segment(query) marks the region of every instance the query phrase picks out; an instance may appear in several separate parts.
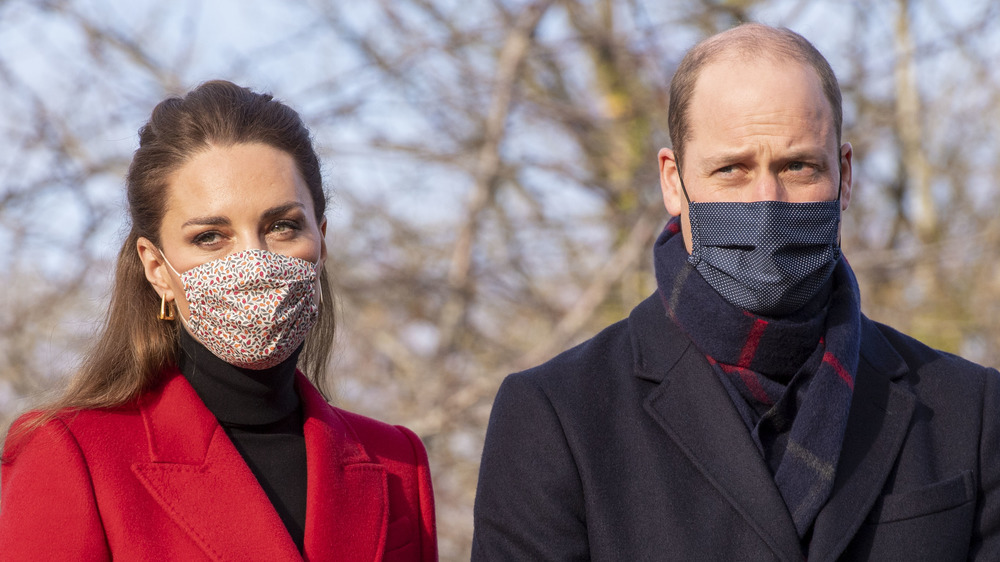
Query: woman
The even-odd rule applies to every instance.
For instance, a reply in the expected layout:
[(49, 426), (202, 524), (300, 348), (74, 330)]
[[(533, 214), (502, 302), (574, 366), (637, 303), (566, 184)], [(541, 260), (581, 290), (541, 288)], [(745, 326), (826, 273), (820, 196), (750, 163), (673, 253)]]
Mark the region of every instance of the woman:
[(17, 421), (6, 441), (0, 494), (0, 559), (342, 560), (428, 560), (436, 558), (433, 502), (426, 453), (414, 433), (329, 406), (319, 391), (334, 331), (332, 296), (324, 271), (325, 200), (318, 161), (308, 133), (296, 112), (266, 95), (218, 80), (158, 104), (144, 128), (126, 179), (132, 228), (119, 254), (107, 325), (62, 399)]

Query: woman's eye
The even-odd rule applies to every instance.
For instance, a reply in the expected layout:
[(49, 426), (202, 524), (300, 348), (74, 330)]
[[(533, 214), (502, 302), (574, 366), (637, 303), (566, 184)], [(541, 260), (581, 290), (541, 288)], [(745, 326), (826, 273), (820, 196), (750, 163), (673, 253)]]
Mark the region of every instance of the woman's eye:
[(222, 240), (222, 236), (219, 232), (213, 231), (209, 231), (196, 235), (193, 240), (193, 243), (200, 246), (209, 246), (217, 243)]
[(281, 220), (276, 222), (271, 226), (270, 230), (271, 232), (280, 233), (291, 231), (299, 230), (299, 226), (297, 222), (290, 220)]

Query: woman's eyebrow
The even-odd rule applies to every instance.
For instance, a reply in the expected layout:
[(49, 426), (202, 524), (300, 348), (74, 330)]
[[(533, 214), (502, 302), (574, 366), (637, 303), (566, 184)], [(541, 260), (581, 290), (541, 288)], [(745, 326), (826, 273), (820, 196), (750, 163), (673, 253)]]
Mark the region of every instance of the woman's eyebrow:
[(292, 201), (287, 203), (270, 208), (263, 212), (261, 216), (265, 219), (274, 218), (285, 214), (293, 210), (301, 210), (306, 207), (301, 203), (296, 201)]
[[(231, 224), (230, 218), (223, 216), (206, 216), (202, 217), (197, 217), (190, 219), (182, 224), (182, 228), (190, 226), (227, 226)], [(300, 209), (304, 209), (305, 206), (299, 202), (290, 202), (273, 207), (264, 211), (261, 216), (265, 219), (272, 218), (283, 215), (293, 210)]]
[(182, 224), (182, 228), (190, 226), (226, 226), (230, 224), (230, 220), (226, 217), (222, 216), (206, 216), (204, 217), (197, 217), (190, 219)]

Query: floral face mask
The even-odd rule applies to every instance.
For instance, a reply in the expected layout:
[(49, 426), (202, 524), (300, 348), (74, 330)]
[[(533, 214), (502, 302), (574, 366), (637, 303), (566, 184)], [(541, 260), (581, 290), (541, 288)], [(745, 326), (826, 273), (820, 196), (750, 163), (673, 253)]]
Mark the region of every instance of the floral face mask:
[(303, 342), (318, 318), (319, 308), (315, 298), (319, 264), (259, 249), (249, 249), (204, 263), (181, 274), (163, 257), (167, 264), (182, 280), (189, 318), (180, 317), (189, 332), (214, 354), (234, 366), (258, 370), (275, 366), (289, 357)]

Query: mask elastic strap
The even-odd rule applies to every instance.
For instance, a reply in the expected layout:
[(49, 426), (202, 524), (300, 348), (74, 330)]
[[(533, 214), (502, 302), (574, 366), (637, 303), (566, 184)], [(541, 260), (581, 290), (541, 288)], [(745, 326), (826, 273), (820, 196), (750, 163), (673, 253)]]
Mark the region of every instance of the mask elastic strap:
[(164, 262), (171, 270), (174, 274), (180, 277), (181, 275), (172, 265), (166, 257), (164, 252), (161, 249), (157, 248)]
[(322, 257), (316, 262), (316, 277), (317, 275), (316, 283), (318, 286), (317, 290), (319, 295), (319, 308), (322, 309), (323, 299), (323, 286), (321, 278), (324, 273), (324, 266), (323, 262)]
[(682, 187), (682, 191), (689, 206), (691, 205), (691, 201), (687, 192), (686, 187), (683, 181), (681, 168), (680, 164), (679, 159), (675, 160), (675, 161), (678, 174), (678, 178), (681, 186)]
[(838, 158), (838, 197), (837, 195), (838, 207), (841, 200), (843, 183), (842, 184), (843, 176), (843, 167), (842, 158), (840, 155)]
[(842, 157), (838, 157), (838, 194), (836, 199), (838, 215), (838, 229), (836, 247), (838, 255), (842, 253), (841, 249), (842, 245), (842, 236), (840, 226), (842, 226), (842, 218), (841, 201), (843, 182), (843, 171)]
[(686, 201), (688, 205), (688, 214), (691, 232), (691, 239), (692, 249), (688, 259), (693, 264), (697, 264), (700, 259), (700, 237), (695, 235), (695, 231), (699, 229), (699, 225), (697, 221), (696, 214), (691, 213), (691, 209), (692, 203), (686, 189), (682, 176), (682, 172), (679, 160), (675, 160), (679, 181)]

